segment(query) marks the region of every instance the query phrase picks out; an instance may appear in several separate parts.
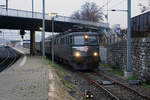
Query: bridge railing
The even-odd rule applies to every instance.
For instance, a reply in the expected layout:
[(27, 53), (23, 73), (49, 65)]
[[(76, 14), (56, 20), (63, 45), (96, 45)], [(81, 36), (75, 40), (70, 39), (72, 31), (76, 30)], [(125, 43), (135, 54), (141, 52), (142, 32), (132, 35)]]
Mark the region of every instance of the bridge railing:
[(76, 23), (89, 25), (98, 26), (105, 27), (109, 27), (109, 25), (110, 24), (106, 23), (98, 22), (100, 23), (88, 21), (76, 19), (70, 17), (60, 16), (58, 15), (55, 19), (55, 20), (60, 21), (71, 22)]
[[(31, 11), (20, 10), (14, 9), (10, 9), (6, 10), (6, 8), (0, 8), (0, 15), (7, 16), (22, 17), (27, 18), (31, 18), (42, 19), (43, 15), (42, 13), (38, 12), (31, 13), (33, 12)], [(101, 23), (103, 22), (99, 23), (88, 21), (82, 20), (74, 19), (70, 17), (60, 16), (58, 15), (55, 19), (55, 20), (60, 21), (68, 22), (72, 23), (76, 23), (90, 25), (101, 27), (105, 27), (108, 28), (109, 26), (109, 24), (105, 23)], [(47, 20), (51, 20), (51, 17), (47, 14), (45, 14), (46, 21)]]

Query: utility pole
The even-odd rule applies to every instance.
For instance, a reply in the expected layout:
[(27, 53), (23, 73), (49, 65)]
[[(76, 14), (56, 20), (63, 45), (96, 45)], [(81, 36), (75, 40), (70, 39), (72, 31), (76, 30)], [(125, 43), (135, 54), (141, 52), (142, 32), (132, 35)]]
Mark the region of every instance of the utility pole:
[(131, 0), (127, 0), (128, 8), (127, 10), (117, 10), (113, 9), (110, 11), (127, 11), (128, 19), (128, 26), (127, 39), (127, 66), (125, 72), (124, 70), (125, 77), (132, 77), (133, 75), (132, 74), (131, 61)]
[(43, 0), (43, 24), (42, 37), (42, 57), (45, 58), (45, 0)]
[(131, 77), (132, 76), (131, 67), (131, 0), (128, 0), (127, 5), (128, 3), (128, 28), (127, 41), (127, 68), (125, 73), (125, 77)]
[(52, 19), (52, 66), (54, 63), (54, 16)]
[(55, 17), (57, 17), (57, 13), (49, 13), (51, 14), (47, 14), (51, 17), (52, 21), (52, 42), (51, 46), (52, 46), (51, 50), (52, 58), (52, 66), (54, 63), (54, 39), (55, 41), (54, 36), (54, 27)]
[(6, 9), (8, 12), (8, 0), (6, 0)]
[(34, 16), (34, 0), (32, 0), (32, 19)]

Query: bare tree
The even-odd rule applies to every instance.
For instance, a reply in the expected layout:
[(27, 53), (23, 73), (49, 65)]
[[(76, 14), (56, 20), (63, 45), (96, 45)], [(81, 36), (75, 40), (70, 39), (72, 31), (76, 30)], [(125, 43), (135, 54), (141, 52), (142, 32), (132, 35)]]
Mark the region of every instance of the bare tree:
[(75, 11), (72, 15), (73, 18), (78, 19), (82, 19), (81, 16), (81, 15), (80, 11)]
[(150, 9), (150, 0), (148, 0), (148, 6), (144, 5), (141, 3), (140, 2), (138, 6), (140, 6), (141, 13), (143, 13), (148, 10)]
[(103, 21), (103, 13), (101, 8), (99, 7), (98, 6), (96, 3), (92, 2), (86, 2), (83, 6), (82, 4), (81, 10), (74, 12), (72, 15), (73, 18), (85, 20), (89, 21), (98, 22)]

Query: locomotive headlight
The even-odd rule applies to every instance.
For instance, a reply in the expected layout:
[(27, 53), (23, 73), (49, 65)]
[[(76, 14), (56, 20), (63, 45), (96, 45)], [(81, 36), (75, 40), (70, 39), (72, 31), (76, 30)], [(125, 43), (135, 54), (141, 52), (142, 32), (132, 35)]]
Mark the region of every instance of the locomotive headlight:
[(80, 57), (81, 53), (80, 55), (80, 52), (75, 52), (75, 56), (78, 57)]
[(87, 39), (88, 39), (88, 35), (84, 35), (84, 38)]
[(89, 96), (90, 95), (86, 95), (87, 99)]
[(96, 52), (93, 53), (94, 56), (98, 56), (98, 53)]

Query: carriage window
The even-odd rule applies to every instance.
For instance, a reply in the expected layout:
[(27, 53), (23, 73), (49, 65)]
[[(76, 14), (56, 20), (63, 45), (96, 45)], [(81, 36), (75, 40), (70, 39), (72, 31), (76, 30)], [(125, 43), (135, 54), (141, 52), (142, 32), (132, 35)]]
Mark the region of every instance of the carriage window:
[(95, 36), (89, 36), (88, 39), (88, 44), (91, 45), (97, 45), (98, 44), (97, 37)]
[(69, 46), (69, 37), (67, 37), (67, 43)]
[(58, 40), (57, 38), (57, 43), (56, 43), (58, 46)]
[(58, 44), (60, 44), (60, 39), (58, 39)]
[(66, 44), (66, 36), (64, 39), (64, 44)]
[(69, 43), (70, 42), (69, 44), (72, 44), (72, 37), (71, 35), (69, 39), (70, 39)]
[(60, 44), (63, 44), (63, 38), (61, 38)]

